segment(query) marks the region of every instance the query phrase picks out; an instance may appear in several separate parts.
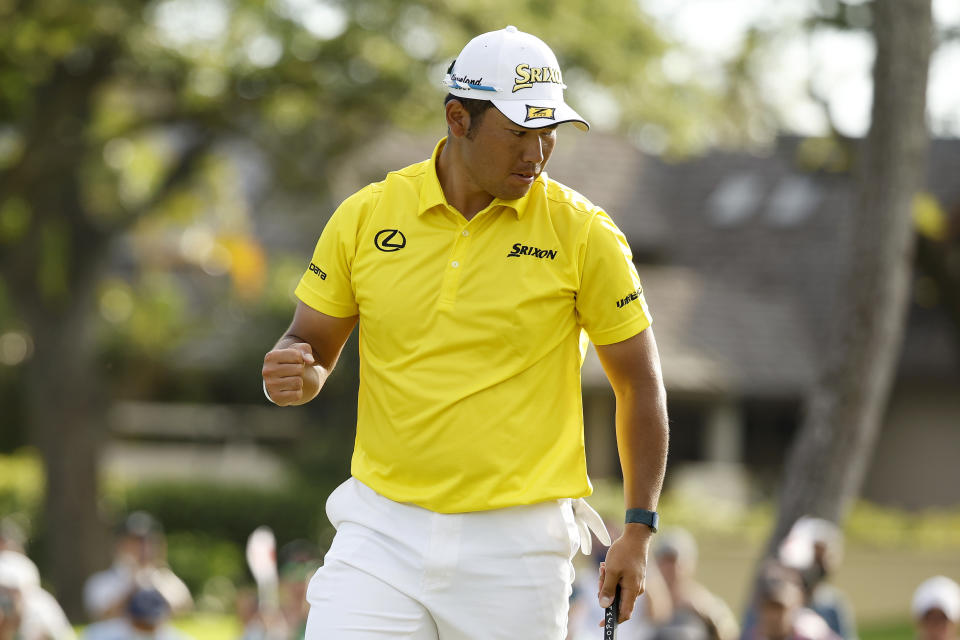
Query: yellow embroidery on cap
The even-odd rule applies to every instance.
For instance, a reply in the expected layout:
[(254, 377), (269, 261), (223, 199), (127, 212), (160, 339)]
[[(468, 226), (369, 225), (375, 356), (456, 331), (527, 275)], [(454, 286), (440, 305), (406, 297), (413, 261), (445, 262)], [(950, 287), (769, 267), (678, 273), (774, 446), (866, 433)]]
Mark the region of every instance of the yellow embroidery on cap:
[(551, 83), (563, 85), (560, 69), (553, 67), (544, 67), (532, 68), (527, 64), (520, 63), (514, 70), (517, 75), (512, 92), (515, 92), (521, 89), (532, 87), (534, 83)]
[(534, 119), (555, 119), (555, 107), (541, 107), (526, 105), (526, 109), (527, 109), (525, 121), (528, 121)]

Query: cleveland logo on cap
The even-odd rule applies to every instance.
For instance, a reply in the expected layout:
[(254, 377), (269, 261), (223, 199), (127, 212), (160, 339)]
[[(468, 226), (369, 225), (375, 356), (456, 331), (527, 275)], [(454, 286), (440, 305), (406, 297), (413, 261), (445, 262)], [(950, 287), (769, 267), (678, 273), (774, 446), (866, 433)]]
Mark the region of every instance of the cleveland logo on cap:
[(515, 69), (517, 76), (512, 91), (515, 92), (521, 89), (530, 88), (536, 83), (551, 83), (563, 85), (561, 73), (560, 69), (555, 67), (537, 67), (531, 68), (528, 64), (520, 63)]
[(528, 105), (526, 105), (526, 113), (525, 122), (534, 119), (555, 119), (555, 107), (539, 107)]

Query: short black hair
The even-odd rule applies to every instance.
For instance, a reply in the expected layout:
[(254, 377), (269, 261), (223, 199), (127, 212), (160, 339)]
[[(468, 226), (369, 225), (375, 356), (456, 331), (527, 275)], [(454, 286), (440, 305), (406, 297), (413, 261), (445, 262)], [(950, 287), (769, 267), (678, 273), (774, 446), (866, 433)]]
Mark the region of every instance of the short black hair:
[(470, 125), (467, 132), (467, 138), (472, 139), (476, 128), (480, 123), (486, 111), (493, 106), (493, 101), (459, 97), (448, 93), (444, 101), (444, 106), (452, 100), (458, 100), (470, 116)]

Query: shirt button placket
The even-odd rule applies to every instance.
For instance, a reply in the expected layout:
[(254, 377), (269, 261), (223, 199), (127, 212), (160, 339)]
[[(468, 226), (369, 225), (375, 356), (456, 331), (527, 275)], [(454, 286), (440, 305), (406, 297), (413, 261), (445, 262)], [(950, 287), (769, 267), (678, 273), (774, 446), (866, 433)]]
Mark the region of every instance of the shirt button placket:
[(468, 249), (471, 232), (468, 228), (464, 228), (461, 231), (460, 236), (456, 241), (454, 251), (454, 258), (450, 265), (454, 268), (459, 268), (463, 262), (466, 253)]
[(452, 255), (449, 260), (443, 283), (440, 303), (446, 305), (451, 305), (455, 302), (457, 288), (459, 283), (461, 268), (471, 233), (468, 229), (462, 228), (455, 239)]

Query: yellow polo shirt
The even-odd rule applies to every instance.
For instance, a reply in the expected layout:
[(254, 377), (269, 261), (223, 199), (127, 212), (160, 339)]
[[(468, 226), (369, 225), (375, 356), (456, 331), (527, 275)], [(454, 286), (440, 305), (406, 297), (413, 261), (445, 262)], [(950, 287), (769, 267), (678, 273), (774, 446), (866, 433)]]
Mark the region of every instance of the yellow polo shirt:
[(596, 345), (622, 341), (649, 327), (650, 318), (628, 244), (607, 214), (576, 192), (541, 174), (524, 197), (510, 201), (496, 199), (469, 221), (447, 203), (436, 174), (436, 161), (445, 140), (440, 141), (430, 159), (391, 173), (345, 200), (324, 227), (310, 264), (294, 294), (318, 312), (337, 317), (359, 316), (360, 377), (357, 431), (351, 474), (384, 496), (444, 513), (476, 511), (591, 494), (584, 450), (580, 369), (586, 342), (580, 338), (583, 330)]

